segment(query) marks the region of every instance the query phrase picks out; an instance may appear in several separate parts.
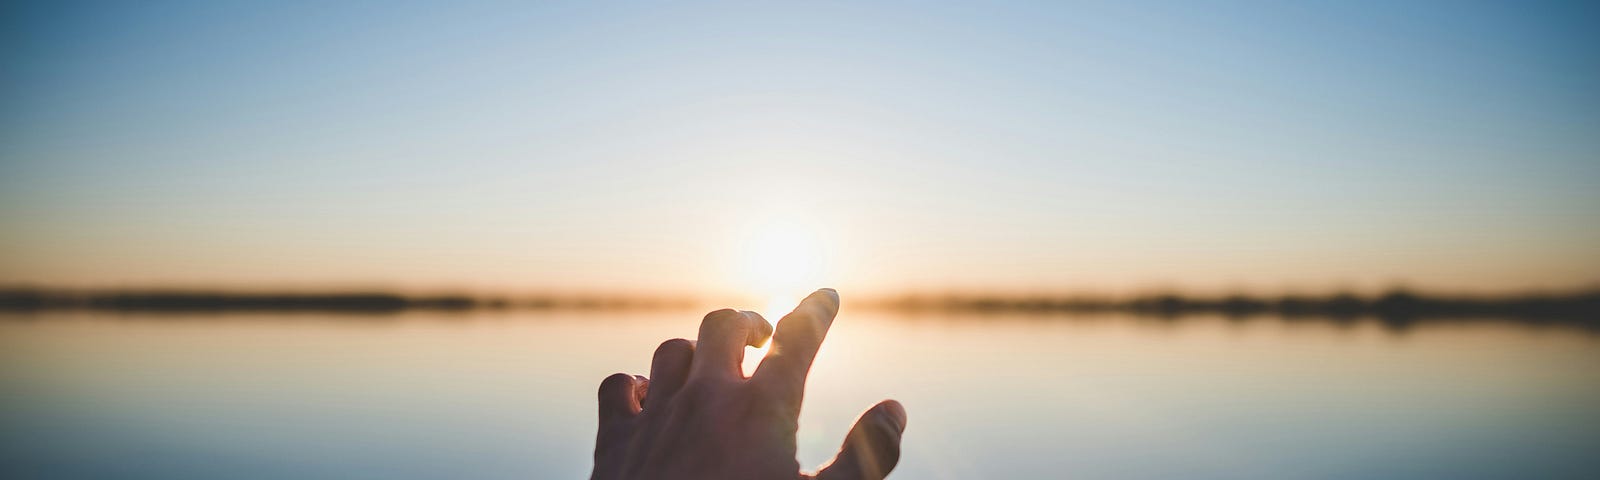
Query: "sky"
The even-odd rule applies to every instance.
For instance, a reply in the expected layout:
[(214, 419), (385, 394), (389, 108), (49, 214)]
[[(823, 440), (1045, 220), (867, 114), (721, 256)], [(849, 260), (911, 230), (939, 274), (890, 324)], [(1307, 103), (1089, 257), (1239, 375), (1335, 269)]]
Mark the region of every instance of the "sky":
[(830, 285), (847, 292), (890, 293), (909, 291), (1123, 292), (1154, 288), (1267, 292), (1410, 287), (1466, 293), (1600, 286), (1600, 8), (1576, 2), (1065, 2), (973, 4), (922, 2), (574, 2), (205, 2), (8, 2), (0, 8), (0, 284), (71, 287), (366, 288), (740, 293)]

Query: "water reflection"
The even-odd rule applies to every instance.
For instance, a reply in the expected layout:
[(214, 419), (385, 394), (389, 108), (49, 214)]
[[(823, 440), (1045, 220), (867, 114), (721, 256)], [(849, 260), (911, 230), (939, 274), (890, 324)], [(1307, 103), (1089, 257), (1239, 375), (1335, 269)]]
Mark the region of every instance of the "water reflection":
[[(1487, 321), (1418, 324), (1399, 332), (1380, 321), (1283, 321), (1202, 316), (1175, 321), (1151, 316), (933, 312), (853, 314), (842, 315), (817, 361), (801, 422), (800, 457), (813, 466), (829, 457), (859, 409), (888, 396), (905, 402), (912, 416), (897, 478), (1577, 478), (1589, 477), (1600, 441), (1600, 339), (1585, 330)], [(53, 312), (7, 316), (0, 324), (0, 464), (9, 478), (582, 478), (587, 472), (593, 425), (593, 390), (599, 379), (614, 371), (646, 372), (653, 346), (664, 338), (694, 336), (698, 314), (693, 312), (503, 312), (403, 313), (354, 321), (341, 315), (240, 313), (217, 316)]]

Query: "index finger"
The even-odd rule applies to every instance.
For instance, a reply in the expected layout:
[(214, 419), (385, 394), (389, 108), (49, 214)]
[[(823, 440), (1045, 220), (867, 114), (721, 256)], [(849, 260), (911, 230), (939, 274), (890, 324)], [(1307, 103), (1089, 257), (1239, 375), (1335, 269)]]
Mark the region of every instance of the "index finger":
[(840, 303), (837, 291), (825, 288), (816, 291), (803, 300), (794, 310), (779, 321), (772, 337), (772, 347), (751, 378), (752, 381), (766, 384), (777, 390), (781, 398), (791, 400), (797, 406), (802, 398), (806, 378), (821, 344), (838, 312)]

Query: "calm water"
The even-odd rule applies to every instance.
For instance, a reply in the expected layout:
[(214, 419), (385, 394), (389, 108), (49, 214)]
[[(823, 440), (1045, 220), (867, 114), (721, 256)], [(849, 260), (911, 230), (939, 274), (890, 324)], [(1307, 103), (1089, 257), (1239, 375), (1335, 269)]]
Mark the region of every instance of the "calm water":
[[(857, 412), (882, 398), (899, 398), (911, 412), (903, 462), (893, 478), (1600, 478), (1600, 336), (1584, 331), (1487, 323), (1423, 325), (1399, 332), (1374, 324), (1294, 323), (1196, 318), (1173, 322), (1119, 317), (925, 316), (862, 315), (845, 311), (817, 362), (802, 419), (800, 460), (814, 466), (830, 456)], [(0, 478), (191, 478), (432, 479), (584, 478), (588, 472), (594, 420), (593, 391), (600, 378), (615, 371), (646, 373), (653, 346), (667, 337), (693, 337), (699, 315), (690, 313), (522, 313), (353, 317), (305, 315), (143, 316), (68, 313), (0, 318)]]

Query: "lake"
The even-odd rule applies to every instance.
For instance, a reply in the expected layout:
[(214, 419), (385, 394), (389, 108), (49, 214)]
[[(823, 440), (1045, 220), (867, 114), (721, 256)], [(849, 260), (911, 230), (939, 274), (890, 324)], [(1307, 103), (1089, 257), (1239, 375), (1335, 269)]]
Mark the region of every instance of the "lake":
[[(812, 372), (799, 437), (801, 464), (815, 467), (831, 456), (857, 413), (883, 398), (898, 398), (910, 411), (903, 458), (892, 479), (1050, 478), (1308, 478), (1600, 478), (1600, 335), (1579, 328), (1486, 321), (1417, 324), (1401, 329), (1378, 322), (1190, 317), (1167, 319), (1118, 315), (1019, 315), (854, 313), (846, 305)], [(0, 477), (11, 479), (287, 479), (441, 479), (586, 478), (591, 462), (597, 383), (612, 372), (647, 373), (652, 350), (664, 338), (694, 336), (701, 312), (507, 312), (377, 314), (133, 314), (58, 312), (0, 315)]]

